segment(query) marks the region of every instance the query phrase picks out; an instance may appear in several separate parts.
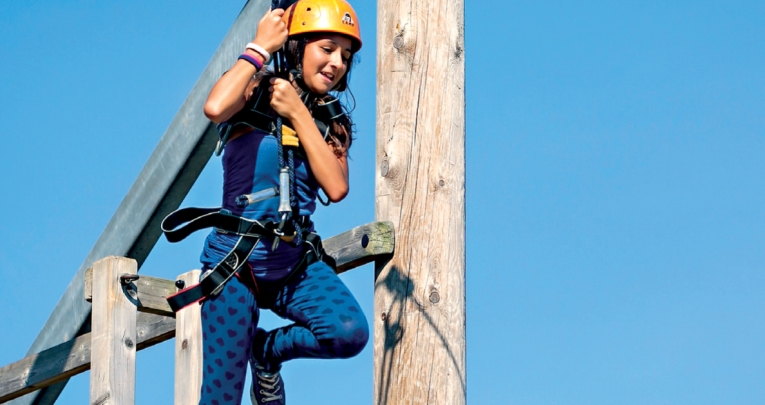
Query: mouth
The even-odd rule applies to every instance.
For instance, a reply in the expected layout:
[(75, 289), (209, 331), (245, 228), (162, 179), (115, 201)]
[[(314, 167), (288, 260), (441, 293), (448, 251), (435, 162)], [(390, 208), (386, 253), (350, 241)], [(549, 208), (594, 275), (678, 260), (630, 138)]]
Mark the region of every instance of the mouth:
[(335, 75), (329, 72), (320, 72), (320, 75), (327, 80), (327, 81), (331, 83), (334, 82), (335, 76)]

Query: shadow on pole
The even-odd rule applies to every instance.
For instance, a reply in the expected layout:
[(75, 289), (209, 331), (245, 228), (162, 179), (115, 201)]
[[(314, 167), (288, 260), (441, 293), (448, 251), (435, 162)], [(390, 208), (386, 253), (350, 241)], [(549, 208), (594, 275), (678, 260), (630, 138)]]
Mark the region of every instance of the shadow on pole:
[(380, 378), (376, 405), (387, 405), (390, 388), (393, 382), (391, 380), (392, 371), (398, 362), (394, 362), (397, 351), (402, 341), (407, 328), (402, 322), (404, 319), (405, 309), (411, 300), (410, 308), (416, 308), (418, 312), (439, 338), (453, 366), (455, 373), (460, 376), (460, 380), (462, 392), (466, 392), (466, 383), (463, 370), (460, 370), (459, 364), (444, 335), (428, 312), (426, 306), (416, 300), (414, 293), (414, 284), (412, 278), (405, 274), (396, 266), (391, 266), (382, 280), (378, 279), (382, 270), (392, 257), (378, 261), (376, 265), (375, 284), (375, 293), (379, 288), (383, 288), (389, 292), (392, 298), (390, 305), (383, 313), (382, 318), (384, 325), (384, 340), (383, 357), (380, 362), (379, 374)]

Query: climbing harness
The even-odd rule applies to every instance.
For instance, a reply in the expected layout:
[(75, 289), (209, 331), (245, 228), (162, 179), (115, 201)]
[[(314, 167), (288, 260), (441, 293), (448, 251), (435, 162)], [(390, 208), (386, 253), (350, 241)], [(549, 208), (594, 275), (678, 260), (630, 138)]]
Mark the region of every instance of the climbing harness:
[[(242, 268), (248, 267), (247, 260), (259, 241), (264, 238), (272, 237), (276, 239), (284, 238), (285, 230), (279, 230), (279, 223), (273, 221), (263, 222), (234, 215), (227, 210), (219, 208), (184, 208), (169, 214), (163, 221), (161, 227), (168, 241), (172, 243), (182, 240), (197, 230), (214, 227), (218, 232), (239, 236), (233, 249), (214, 267), (203, 274), (199, 283), (184, 289), (166, 298), (171, 308), (175, 312), (191, 304), (219, 294), (226, 283), (233, 277), (238, 277), (253, 293), (257, 299), (262, 299), (274, 291), (260, 291), (251, 271), (241, 272)], [(336, 264), (333, 258), (325, 253), (320, 237), (315, 233), (307, 231), (313, 226), (308, 216), (302, 216), (295, 221), (303, 231), (301, 238), (306, 249), (304, 255), (285, 280), (280, 283), (285, 284), (292, 275), (300, 272), (316, 261), (322, 261), (336, 269)], [(288, 229), (286, 233), (295, 232)]]

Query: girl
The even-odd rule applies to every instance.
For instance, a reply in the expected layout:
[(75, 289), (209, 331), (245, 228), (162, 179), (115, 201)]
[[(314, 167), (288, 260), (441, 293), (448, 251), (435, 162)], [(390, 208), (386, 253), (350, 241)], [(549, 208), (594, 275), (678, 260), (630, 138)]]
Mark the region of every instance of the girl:
[[(301, 243), (313, 229), (309, 216), (314, 212), (319, 188), (333, 203), (342, 200), (348, 192), (348, 149), (351, 144), (352, 124), (343, 107), (329, 92), (345, 92), (354, 54), (362, 47), (355, 11), (343, 0), (299, 1), (285, 10), (271, 10), (260, 20), (255, 38), (234, 65), (214, 85), (204, 107), (205, 116), (219, 125), (222, 134), (224, 181), (223, 212), (257, 223), (273, 233), (259, 237), (240, 273), (226, 281), (219, 293), (209, 297), (203, 302), (204, 362), (201, 404), (238, 404), (241, 400), (248, 359), (252, 368), (253, 380), (250, 394), (253, 404), (285, 404), (284, 384), (279, 373), (282, 363), (295, 358), (345, 358), (357, 355), (366, 344), (369, 336), (367, 321), (354, 297), (326, 262), (319, 259), (323, 252), (320, 247)], [(241, 235), (217, 228), (207, 237), (201, 259), (205, 270), (228, 263)], [(257, 327), (259, 308), (266, 308), (295, 323), (269, 332)], [(263, 70), (273, 53), (283, 48), (289, 74), (282, 78)], [(288, 214), (278, 198), (270, 198), (282, 184), (288, 171), (292, 185), (280, 189), (283, 196), (287, 190), (293, 202)], [(282, 136), (277, 131), (276, 114), (282, 118)], [(283, 138), (281, 149), (277, 137)]]

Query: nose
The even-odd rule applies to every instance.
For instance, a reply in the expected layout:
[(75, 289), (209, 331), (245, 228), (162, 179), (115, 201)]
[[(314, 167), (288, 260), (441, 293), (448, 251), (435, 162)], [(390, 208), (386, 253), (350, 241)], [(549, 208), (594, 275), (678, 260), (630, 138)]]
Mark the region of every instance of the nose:
[(342, 52), (339, 50), (335, 50), (337, 51), (332, 52), (330, 56), (330, 63), (332, 67), (339, 69), (342, 67), (343, 61), (342, 56)]

